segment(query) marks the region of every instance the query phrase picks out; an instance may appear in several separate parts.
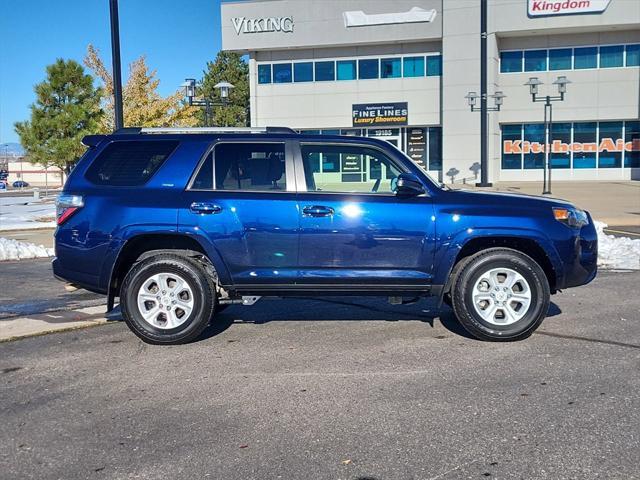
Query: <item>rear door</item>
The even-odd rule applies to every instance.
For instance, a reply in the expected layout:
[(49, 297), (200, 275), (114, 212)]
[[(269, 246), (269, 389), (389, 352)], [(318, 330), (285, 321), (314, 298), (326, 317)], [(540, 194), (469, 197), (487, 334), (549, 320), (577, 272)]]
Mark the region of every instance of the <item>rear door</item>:
[(296, 165), (305, 174), (298, 177), (300, 188), (298, 195), (300, 214), (300, 248), (299, 253), (300, 283), (322, 285), (333, 288), (339, 285), (352, 289), (375, 286), (414, 290), (422, 289), (431, 283), (435, 229), (432, 201), (427, 194), (410, 197), (397, 197), (393, 191), (393, 180), (406, 169), (389, 152), (377, 147), (349, 142), (301, 142)]
[(220, 141), (213, 146), (203, 159), (184, 194), (184, 200), (179, 216), (180, 230), (203, 238), (213, 246), (226, 266), (231, 281), (238, 286), (271, 285), (295, 281), (297, 269), (298, 243), (298, 212), (296, 200), (291, 142), (284, 140), (259, 140), (254, 137), (248, 138)]

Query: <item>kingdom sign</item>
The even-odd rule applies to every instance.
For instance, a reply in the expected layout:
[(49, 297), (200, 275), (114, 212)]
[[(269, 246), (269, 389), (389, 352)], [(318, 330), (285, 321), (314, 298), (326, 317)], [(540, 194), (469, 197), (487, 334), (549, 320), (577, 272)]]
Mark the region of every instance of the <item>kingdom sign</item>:
[(529, 17), (556, 15), (565, 15), (591, 13), (602, 13), (608, 6), (611, 0), (528, 0), (528, 13)]

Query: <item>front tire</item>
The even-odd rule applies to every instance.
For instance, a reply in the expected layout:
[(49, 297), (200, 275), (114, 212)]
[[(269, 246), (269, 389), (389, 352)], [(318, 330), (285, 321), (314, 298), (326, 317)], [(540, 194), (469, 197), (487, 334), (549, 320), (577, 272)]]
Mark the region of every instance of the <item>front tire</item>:
[(174, 254), (161, 254), (143, 260), (135, 264), (127, 274), (123, 282), (120, 293), (123, 317), (131, 330), (146, 343), (157, 344), (180, 344), (189, 342), (198, 337), (210, 322), (216, 307), (216, 298), (214, 285), (203, 265), (194, 259)]
[(454, 280), (451, 292), (454, 313), (460, 322), (469, 333), (478, 339), (492, 341), (510, 341), (522, 339), (531, 335), (546, 316), (550, 301), (550, 290), (547, 278), (541, 267), (530, 257), (521, 252), (505, 248), (493, 248), (482, 251), (467, 259)]

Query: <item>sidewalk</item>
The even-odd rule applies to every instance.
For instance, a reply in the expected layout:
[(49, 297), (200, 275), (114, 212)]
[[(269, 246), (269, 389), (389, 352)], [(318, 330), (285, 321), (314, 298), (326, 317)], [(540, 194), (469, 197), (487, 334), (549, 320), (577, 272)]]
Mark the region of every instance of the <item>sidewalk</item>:
[[(563, 182), (552, 182), (552, 193), (549, 197), (564, 199), (570, 201), (579, 207), (588, 210), (594, 219), (601, 221), (611, 226), (633, 226), (640, 227), (640, 181), (619, 181), (611, 182), (579, 181)], [(493, 188), (479, 189), (470, 184), (464, 185), (453, 185), (452, 188), (465, 188), (477, 190), (505, 191), (535, 195), (541, 195), (542, 189), (542, 182), (502, 182), (494, 184)]]

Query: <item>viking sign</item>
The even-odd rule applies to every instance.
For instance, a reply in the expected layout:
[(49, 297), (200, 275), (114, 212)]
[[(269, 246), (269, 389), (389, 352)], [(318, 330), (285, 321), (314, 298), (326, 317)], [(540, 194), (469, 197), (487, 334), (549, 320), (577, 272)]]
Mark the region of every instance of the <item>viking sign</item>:
[(397, 103), (369, 104), (354, 104), (352, 107), (352, 122), (353, 126), (380, 126), (403, 125), (407, 125), (408, 121), (408, 106), (407, 102), (401, 102)]
[(294, 26), (293, 17), (289, 16), (284, 17), (274, 17), (256, 18), (252, 19), (244, 17), (237, 17), (231, 18), (231, 20), (237, 35), (243, 34), (254, 33), (279, 32), (292, 33)]

